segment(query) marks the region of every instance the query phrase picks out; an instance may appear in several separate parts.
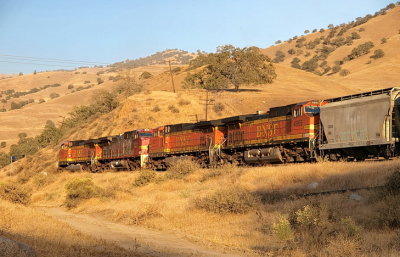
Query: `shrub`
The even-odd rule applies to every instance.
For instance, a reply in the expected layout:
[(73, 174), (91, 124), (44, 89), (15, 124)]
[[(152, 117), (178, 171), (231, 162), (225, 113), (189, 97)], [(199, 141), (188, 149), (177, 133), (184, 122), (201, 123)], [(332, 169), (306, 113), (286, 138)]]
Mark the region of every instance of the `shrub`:
[(26, 190), (21, 188), (16, 184), (11, 183), (9, 184), (0, 183), (0, 198), (11, 202), (14, 203), (26, 205), (30, 202), (30, 193)]
[(138, 187), (143, 186), (156, 181), (156, 175), (155, 171), (149, 170), (142, 170), (139, 175), (135, 180), (133, 184), (134, 186)]
[(0, 108), (0, 112), (5, 112), (8, 111), (4, 108)]
[(282, 215), (280, 215), (278, 219), (278, 222), (273, 224), (272, 226), (272, 230), (273, 234), (277, 236), (279, 240), (284, 241), (289, 241), (293, 239), (294, 237), (294, 233), (290, 223), (287, 217)]
[(319, 57), (315, 56), (313, 57), (309, 60), (305, 61), (301, 66), (302, 71), (303, 70), (307, 70), (305, 71), (311, 72), (318, 68), (318, 58)]
[(299, 69), (301, 69), (300, 60), (299, 58), (295, 57), (291, 62), (291, 67)]
[(346, 76), (350, 74), (350, 71), (346, 69), (342, 69), (339, 74), (342, 76)]
[(377, 59), (384, 57), (384, 51), (382, 49), (378, 49), (374, 51), (374, 55), (370, 56), (370, 58)]
[(385, 185), (386, 192), (391, 195), (400, 195), (400, 171), (395, 171), (392, 175), (388, 177), (386, 182)]
[(180, 179), (190, 174), (196, 170), (200, 168), (198, 164), (191, 159), (187, 158), (176, 158), (169, 162), (168, 165), (167, 178), (174, 179)]
[(74, 87), (74, 85), (70, 84), (69, 86), (68, 84), (68, 89), (73, 89)]
[(387, 43), (387, 39), (386, 38), (382, 38), (381, 40), (381, 44), (383, 44)]
[(83, 82), (85, 83), (83, 84), (88, 84), (92, 82), (88, 80), (87, 80)]
[(354, 40), (359, 39), (362, 37), (356, 32), (352, 32), (351, 34), (351, 38)]
[(284, 61), (285, 55), (282, 51), (278, 50), (275, 54), (276, 57), (273, 59), (273, 62), (277, 63), (282, 62)]
[(155, 106), (151, 111), (154, 112), (158, 112), (162, 109), (160, 109), (159, 106)]
[(140, 77), (138, 78), (143, 79), (148, 79), (154, 76), (149, 72), (145, 71), (140, 75)]
[(39, 103), (38, 101), (39, 105), (40, 103), (44, 103), (46, 101), (43, 99), (39, 99)]
[(348, 56), (350, 60), (354, 59), (358, 57), (369, 53), (370, 49), (374, 47), (374, 44), (370, 41), (367, 42), (362, 44), (361, 44), (354, 48), (350, 54)]
[(217, 104), (213, 105), (213, 108), (214, 112), (219, 113), (223, 111), (224, 111), (225, 107), (225, 105), (221, 103), (215, 103)]
[(304, 34), (308, 34), (310, 31), (309, 30), (305, 30), (304, 33)]
[(68, 208), (72, 208), (78, 206), (79, 202), (85, 199), (89, 199), (98, 196), (100, 192), (100, 188), (96, 186), (90, 178), (76, 178), (69, 182), (65, 185), (66, 194), (66, 198), (65, 203)]
[(181, 99), (178, 103), (180, 106), (189, 105), (191, 102), (188, 100)]
[(293, 55), (297, 52), (293, 49), (289, 49), (288, 52), (290, 55)]
[(275, 44), (279, 44), (283, 42), (281, 40), (277, 40), (276, 42), (275, 40)]
[(172, 69), (173, 74), (174, 73), (177, 73), (181, 71), (181, 67), (176, 67)]
[(255, 197), (251, 193), (244, 189), (236, 187), (231, 187), (229, 188), (221, 189), (210, 195), (205, 197), (195, 199), (194, 202), (195, 207), (201, 209), (205, 210), (209, 212), (218, 213), (245, 213), (252, 209), (256, 205), (257, 201)]
[(168, 108), (168, 110), (172, 112), (173, 113), (179, 113), (179, 109), (178, 109), (174, 106), (173, 105), (169, 105)]
[(56, 98), (60, 96), (58, 93), (53, 92), (53, 93), (50, 94), (50, 98), (52, 99)]
[(104, 80), (100, 78), (97, 78), (97, 83), (98, 85), (104, 83)]
[(365, 28), (361, 28), (360, 27), (359, 32), (364, 32), (365, 30)]
[(332, 69), (332, 73), (336, 73), (340, 71), (341, 70), (341, 66), (339, 65), (335, 65)]
[(5, 141), (4, 141), (0, 143), (0, 148), (5, 148), (7, 144), (6, 143)]

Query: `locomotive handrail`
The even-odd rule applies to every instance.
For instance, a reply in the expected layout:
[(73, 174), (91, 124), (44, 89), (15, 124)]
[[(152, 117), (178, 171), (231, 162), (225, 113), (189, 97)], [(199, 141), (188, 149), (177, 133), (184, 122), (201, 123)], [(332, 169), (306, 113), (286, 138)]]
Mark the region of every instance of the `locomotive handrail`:
[(371, 96), (375, 95), (379, 95), (388, 93), (392, 93), (390, 92), (396, 87), (391, 87), (393, 88), (387, 88), (373, 91), (360, 93), (358, 94), (349, 95), (335, 98), (325, 99), (325, 101), (330, 102), (336, 102), (358, 98)]

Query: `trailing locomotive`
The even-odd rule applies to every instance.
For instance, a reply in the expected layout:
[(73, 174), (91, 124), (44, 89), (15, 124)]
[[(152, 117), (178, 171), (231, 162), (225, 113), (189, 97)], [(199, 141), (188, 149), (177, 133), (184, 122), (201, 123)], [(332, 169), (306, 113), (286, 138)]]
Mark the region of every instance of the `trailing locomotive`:
[(126, 132), (120, 135), (88, 140), (70, 141), (62, 144), (59, 155), (59, 167), (64, 168), (70, 165), (79, 165), (83, 168), (96, 172), (106, 169), (125, 169), (132, 170), (145, 167), (160, 169), (166, 169), (170, 161), (176, 158), (192, 158), (206, 168), (224, 163), (251, 164), (303, 162), (315, 160), (318, 156), (327, 157), (331, 160), (362, 160), (373, 157), (383, 157), (388, 158), (399, 154), (398, 147), (400, 132), (400, 111), (399, 88), (390, 88), (365, 93), (318, 101), (312, 101), (271, 108), (267, 113), (234, 116), (217, 120), (167, 125), (151, 129), (143, 129)]

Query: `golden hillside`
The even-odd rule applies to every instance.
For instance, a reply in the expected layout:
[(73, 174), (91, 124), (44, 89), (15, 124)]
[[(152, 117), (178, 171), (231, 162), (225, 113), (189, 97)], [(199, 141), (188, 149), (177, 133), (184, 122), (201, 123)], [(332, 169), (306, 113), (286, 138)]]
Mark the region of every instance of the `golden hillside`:
[[(216, 102), (225, 106), (224, 112), (213, 113), (211, 105), (211, 118), (244, 113), (252, 113), (258, 110), (266, 110), (272, 106), (282, 105), (312, 99), (321, 99), (375, 89), (398, 86), (398, 74), (400, 70), (400, 38), (398, 22), (400, 18), (400, 6), (387, 11), (385, 15), (377, 15), (361, 25), (351, 27), (338, 36), (344, 25), (290, 40), (262, 51), (274, 59), (277, 51), (282, 51), (285, 55), (284, 60), (275, 64), (278, 77), (272, 84), (262, 85), (256, 88), (244, 86), (240, 92), (226, 90), (209, 96)], [(114, 78), (127, 71), (118, 71), (114, 68), (85, 68), (72, 71), (57, 71), (17, 76), (0, 80), (0, 92), (2, 92), (0, 109), (6, 109), (8, 112), (0, 112), (0, 142), (7, 142), (7, 147), (0, 150), (7, 150), (10, 145), (17, 142), (19, 133), (24, 132), (31, 136), (37, 135), (42, 129), (47, 119), (60, 122), (74, 106), (87, 104), (98, 89), (112, 89), (121, 82)], [(205, 92), (198, 90), (188, 90), (183, 88), (183, 81), (187, 74), (186, 66), (174, 65), (174, 79), (177, 95), (170, 94), (172, 87), (168, 64), (138, 67), (130, 70), (137, 78), (145, 71), (150, 72), (154, 77), (142, 80), (146, 92), (150, 91), (154, 94), (150, 96), (130, 97), (136, 99), (136, 115), (142, 117), (153, 117), (155, 121), (142, 124), (148, 127), (152, 124), (160, 125), (165, 120), (152, 113), (151, 109), (156, 104), (162, 109), (167, 109), (170, 104), (179, 107), (179, 100), (187, 98), (192, 104), (183, 107), (186, 117), (173, 114), (168, 115), (167, 123), (194, 121), (196, 113), (199, 119), (204, 119), (204, 106)], [(369, 53), (343, 63), (339, 68), (350, 71), (347, 76), (342, 76), (338, 72), (333, 74), (329, 71), (321, 76), (322, 67), (335, 67), (335, 61), (342, 60), (351, 53), (353, 48), (368, 41), (372, 41), (374, 46)], [(318, 60), (318, 67), (314, 73), (291, 67), (291, 62), (295, 57), (300, 58), (300, 65), (315, 55), (320, 55), (323, 46), (332, 47), (333, 51), (328, 54), (325, 60)], [(339, 37), (346, 38), (356, 32), (361, 38), (352, 40), (352, 44), (333, 48), (332, 42), (340, 42)], [(22, 96), (9, 98), (5, 103), (7, 96), (4, 92), (12, 89), (17, 92), (25, 92), (35, 88), (41, 90)], [(307, 49), (307, 45), (317, 38), (326, 37), (333, 35), (325, 46), (322, 39), (313, 49)], [(113, 128), (113, 132), (139, 128), (137, 121), (130, 125)], [(18, 103), (22, 101), (30, 102), (20, 109), (10, 110), (12, 101)], [(369, 57), (378, 49), (382, 49), (384, 53), (383, 58), (373, 59)], [(296, 42), (302, 37), (301, 47), (296, 47)], [(50, 98), (51, 93), (57, 93), (60, 97)], [(287, 52), (292, 48), (297, 52), (292, 55)], [(117, 119), (114, 124), (124, 124)], [(131, 101), (127, 101), (127, 106), (132, 105)], [(109, 133), (102, 130), (102, 135)], [(45, 85), (51, 85), (42, 90)], [(127, 119), (121, 116), (121, 120)]]

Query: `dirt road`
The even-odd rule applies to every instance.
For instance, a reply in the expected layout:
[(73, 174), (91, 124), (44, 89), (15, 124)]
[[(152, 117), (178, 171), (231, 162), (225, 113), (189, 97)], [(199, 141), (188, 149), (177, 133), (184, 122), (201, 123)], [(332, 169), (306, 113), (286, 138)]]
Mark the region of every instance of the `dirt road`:
[(134, 250), (139, 253), (151, 256), (161, 257), (162, 256), (202, 256), (209, 257), (213, 256), (232, 257), (241, 256), (239, 255), (231, 254), (214, 251), (195, 244), (183, 238), (164, 232), (156, 231), (141, 227), (135, 226), (129, 226), (108, 221), (102, 218), (84, 214), (76, 214), (68, 212), (60, 208), (40, 208), (44, 213), (68, 224), (78, 230), (84, 233), (89, 234), (97, 238), (112, 242), (126, 249)]

